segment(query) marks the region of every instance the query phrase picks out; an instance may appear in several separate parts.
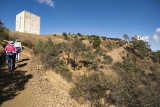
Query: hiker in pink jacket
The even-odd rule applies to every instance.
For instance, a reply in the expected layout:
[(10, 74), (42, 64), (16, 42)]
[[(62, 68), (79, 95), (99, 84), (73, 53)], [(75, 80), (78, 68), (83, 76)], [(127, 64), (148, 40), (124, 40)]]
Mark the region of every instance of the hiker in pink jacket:
[[(14, 71), (15, 67), (15, 63), (16, 53), (17, 51), (15, 45), (14, 47), (14, 42), (12, 41), (7, 42), (10, 44), (8, 45), (7, 45), (5, 49), (6, 53), (6, 57), (8, 60), (8, 65), (9, 71)], [(12, 61), (12, 70), (11, 67), (11, 59)]]

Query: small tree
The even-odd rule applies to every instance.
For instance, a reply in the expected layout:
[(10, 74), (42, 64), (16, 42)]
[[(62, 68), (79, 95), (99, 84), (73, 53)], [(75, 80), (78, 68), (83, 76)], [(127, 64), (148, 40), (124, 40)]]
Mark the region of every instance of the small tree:
[(105, 46), (105, 47), (110, 49), (111, 50), (112, 50), (112, 46), (113, 48), (112, 43), (111, 41), (108, 41), (106, 45)]
[(99, 35), (91, 35), (92, 39), (95, 40), (100, 40), (100, 39)]
[(157, 64), (158, 62), (158, 67), (160, 67), (160, 50), (157, 50), (156, 54)]
[(105, 41), (107, 38), (103, 36), (100, 37)]
[(130, 41), (130, 39), (126, 33), (125, 35), (124, 33), (123, 38), (125, 38), (126, 42), (127, 40)]
[(102, 40), (94, 40), (93, 45), (94, 48), (96, 48), (100, 47), (101, 41)]
[(84, 55), (82, 55), (84, 59), (86, 62), (87, 66), (89, 66), (87, 65), (94, 61), (95, 57), (96, 57), (94, 53), (90, 50), (85, 53), (82, 54)]
[(74, 38), (74, 40), (72, 44), (72, 50), (74, 57), (74, 69), (75, 71), (76, 63), (76, 59), (79, 55), (79, 52), (84, 51), (85, 51), (86, 47), (86, 45), (82, 43), (82, 41), (77, 38)]
[(67, 33), (63, 32), (62, 34), (66, 40), (67, 38), (68, 40), (68, 36)]
[(0, 19), (0, 41), (4, 40), (5, 39), (9, 39), (8, 31), (9, 30), (4, 27), (4, 24)]
[(70, 55), (72, 49), (71, 42), (67, 42), (67, 43), (64, 42), (57, 45), (57, 46), (59, 50), (59, 51), (63, 51), (67, 53), (68, 58), (67, 59), (67, 66), (70, 62), (69, 63)]
[(49, 68), (54, 69), (58, 66), (56, 65), (59, 65), (59, 52), (57, 48), (56, 48), (54, 44), (51, 40), (52, 39), (47, 39), (49, 40), (43, 43), (42, 41), (39, 41), (33, 48), (34, 53), (40, 57), (40, 61), (41, 61), (44, 67), (48, 69)]
[(108, 86), (107, 82), (109, 81), (106, 79), (110, 77), (106, 77), (104, 73), (100, 72), (98, 73), (94, 73), (88, 76), (85, 75), (80, 78), (78, 82), (76, 82), (75, 87), (71, 88), (70, 90), (70, 94), (71, 98), (75, 98), (77, 101), (81, 101), (80, 99), (84, 98), (84, 100), (89, 100), (91, 103), (91, 107), (93, 106), (94, 107), (100, 107), (104, 106), (100, 103), (100, 99), (105, 98), (105, 93), (108, 87), (107, 84)]
[(82, 37), (82, 34), (81, 33), (77, 33), (78, 36), (81, 37)]
[(132, 42), (134, 46), (134, 50), (138, 50), (138, 53), (136, 53), (139, 57), (143, 59), (144, 57), (148, 56), (148, 53), (150, 46), (151, 45), (147, 44), (149, 43), (142, 40), (138, 40), (137, 37), (137, 36), (133, 37), (132, 38)]

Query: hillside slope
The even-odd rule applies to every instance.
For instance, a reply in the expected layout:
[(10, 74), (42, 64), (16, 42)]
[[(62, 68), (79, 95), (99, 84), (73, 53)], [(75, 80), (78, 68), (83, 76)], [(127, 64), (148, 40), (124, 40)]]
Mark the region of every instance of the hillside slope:
[[(2, 96), (0, 98), (2, 100), (0, 103), (2, 107), (8, 107), (15, 105), (15, 107), (27, 106), (32, 107), (56, 106), (64, 107), (62, 106), (86, 107), (95, 105), (103, 105), (107, 107), (120, 104), (121, 106), (130, 105), (136, 105), (137, 100), (141, 106), (142, 105), (148, 104), (155, 105), (159, 102), (155, 98), (159, 98), (156, 93), (160, 92), (159, 88), (159, 69), (157, 65), (158, 63), (156, 59), (157, 58), (156, 53), (152, 52), (149, 48), (146, 48), (145, 42), (141, 41), (137, 41), (127, 42), (123, 40), (116, 38), (104, 38), (94, 35), (89, 36), (78, 34), (65, 34), (36, 35), (10, 31), (9, 34), (13, 40), (19, 38), (24, 48), (21, 56), (20, 67), (13, 73), (9, 73), (7, 67), (7, 63), (3, 63), (6, 65), (0, 69), (1, 77), (0, 84)], [(26, 47), (23, 43), (28, 40), (27, 44), (32, 44), (32, 46)], [(143, 99), (144, 96), (149, 99), (150, 101)], [(150, 96), (145, 96), (147, 93), (154, 93), (152, 94), (147, 94)], [(124, 93), (119, 92), (124, 89)], [(150, 99), (155, 99), (154, 102)], [(140, 91), (143, 94), (139, 94)], [(152, 90), (154, 87), (155, 91)], [(37, 42), (40, 40), (42, 42)], [(3, 41), (7, 43), (7, 41)], [(4, 43), (2, 46), (4, 47)]]
[[(10, 80), (11, 82), (7, 84), (3, 84), (3, 88), (1, 83), (3, 94), (1, 97), (2, 101), (0, 103), (2, 104), (1, 107), (45, 107), (43, 106), (51, 107), (55, 106), (56, 107), (78, 107), (83, 106), (81, 107), (86, 107), (90, 106), (88, 104), (84, 105), (79, 105), (77, 102), (70, 98), (69, 94), (69, 90), (72, 86), (72, 84), (65, 81), (61, 76), (50, 70), (46, 71), (43, 69), (41, 69), (41, 65), (35, 59), (30, 49), (29, 49), (25, 47), (21, 55), (21, 60), (19, 64), (19, 68), (15, 70), (12, 74), (9, 74), (7, 70), (7, 65), (1, 69), (4, 72), (1, 72), (1, 78), (6, 78), (4, 76), (9, 77), (2, 81), (1, 79), (0, 83)], [(11, 91), (12, 93), (13, 94), (8, 93), (8, 89), (10, 93)], [(11, 76), (13, 76), (13, 78), (8, 78)]]
[(55, 42), (56, 43), (62, 43), (60, 42), (64, 41), (64, 37), (60, 34), (57, 34), (56, 38), (55, 36), (52, 35), (54, 34), (42, 35), (38, 35), (26, 33), (17, 32), (15, 31), (9, 30), (9, 36), (14, 39), (18, 38), (22, 41), (26, 41), (24, 40), (30, 41), (34, 44), (38, 42), (40, 40), (45, 41), (49, 39), (47, 38), (49, 38)]

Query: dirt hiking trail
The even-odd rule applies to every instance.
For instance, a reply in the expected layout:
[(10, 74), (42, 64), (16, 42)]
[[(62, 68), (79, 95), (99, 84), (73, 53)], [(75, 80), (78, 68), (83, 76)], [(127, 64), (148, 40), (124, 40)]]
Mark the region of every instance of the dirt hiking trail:
[(131, 44), (127, 44), (119, 48), (113, 50), (107, 53), (107, 55), (111, 56), (113, 60), (114, 63), (120, 61), (121, 62), (122, 61), (122, 57), (124, 54), (125, 48)]
[(73, 84), (66, 82), (61, 76), (50, 70), (46, 71), (43, 70), (45, 69), (41, 69), (41, 65), (35, 59), (33, 54), (31, 54), (31, 50), (25, 47), (22, 51), (20, 60), (21, 59), (19, 63), (19, 68), (14, 71), (13, 73), (9, 73), (8, 69), (7, 68), (7, 62), (4, 67), (0, 69), (0, 94), (1, 92), (0, 101), (0, 107), (88, 107), (91, 105), (87, 104), (83, 105), (78, 104), (75, 100), (71, 99), (69, 95), (69, 90), (72, 86)]

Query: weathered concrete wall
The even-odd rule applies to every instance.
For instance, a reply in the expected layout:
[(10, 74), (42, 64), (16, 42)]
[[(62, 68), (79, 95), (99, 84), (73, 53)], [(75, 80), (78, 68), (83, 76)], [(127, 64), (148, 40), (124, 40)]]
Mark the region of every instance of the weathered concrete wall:
[(16, 15), (16, 31), (20, 32), (24, 32), (24, 11)]
[[(39, 35), (40, 33), (40, 17), (36, 15), (26, 11), (24, 11), (20, 13), (16, 16), (16, 31), (28, 33), (35, 34)], [(19, 20), (23, 20), (23, 23), (19, 23), (21, 22)], [(22, 26), (22, 28), (21, 30), (19, 26)], [(20, 17), (24, 17), (21, 19), (20, 18)], [(24, 14), (21, 14), (22, 13)]]

